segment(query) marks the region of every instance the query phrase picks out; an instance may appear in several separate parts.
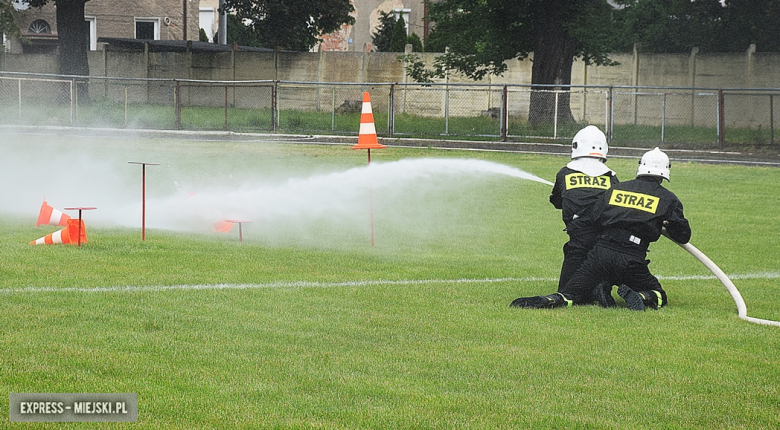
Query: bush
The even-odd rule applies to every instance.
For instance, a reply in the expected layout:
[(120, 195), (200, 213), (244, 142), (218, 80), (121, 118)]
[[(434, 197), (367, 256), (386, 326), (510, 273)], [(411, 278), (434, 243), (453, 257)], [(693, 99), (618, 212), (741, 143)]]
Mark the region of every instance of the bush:
[(411, 44), (413, 52), (424, 52), (424, 50), (422, 42), (420, 38), (416, 33), (412, 33), (407, 39), (407, 44)]
[(199, 32), (199, 41), (204, 42), (211, 42), (204, 29), (200, 27)]
[(372, 41), (377, 52), (390, 52), (389, 49), (392, 38), (393, 32), (396, 22), (396, 20), (393, 14), (388, 12), (380, 12), (380, 19), (379, 17), (380, 24), (377, 28), (376, 32), (372, 34)]
[(389, 52), (404, 52), (407, 41), (407, 33), (405, 21), (403, 17), (399, 17), (394, 26), (391, 40), (389, 48), (388, 47)]

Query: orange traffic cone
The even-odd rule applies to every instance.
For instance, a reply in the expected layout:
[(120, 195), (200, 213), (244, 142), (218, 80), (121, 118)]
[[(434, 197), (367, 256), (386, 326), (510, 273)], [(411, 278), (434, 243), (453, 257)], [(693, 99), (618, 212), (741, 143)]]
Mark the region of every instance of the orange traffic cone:
[(222, 220), (215, 223), (214, 224), (214, 231), (217, 232), (228, 232), (231, 230), (234, 223), (226, 220)]
[(48, 205), (44, 198), (44, 200), (40, 210), (38, 219), (36, 225), (39, 226), (43, 224), (66, 226), (68, 221), (71, 217), (52, 207)]
[(81, 231), (81, 243), (87, 243), (86, 230), (83, 221), (76, 219), (69, 219), (65, 228), (31, 242), (29, 243), (32, 245), (39, 245), (44, 244), (48, 245), (55, 244), (75, 244), (79, 243), (79, 228)]
[(373, 115), (370, 100), (369, 92), (363, 92), (363, 100), (358, 142), (352, 149), (375, 149), (386, 148), (386, 146), (379, 144), (377, 138)]

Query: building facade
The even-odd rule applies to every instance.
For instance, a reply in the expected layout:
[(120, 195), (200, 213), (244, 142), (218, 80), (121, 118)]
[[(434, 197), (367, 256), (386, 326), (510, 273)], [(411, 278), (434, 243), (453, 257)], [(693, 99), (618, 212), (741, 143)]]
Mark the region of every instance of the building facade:
[(218, 33), (220, 22), (218, 10), (219, 6), (219, 0), (201, 0), (199, 8), (199, 23), (200, 29), (203, 29), (207, 37), (209, 42), (216, 43), (218, 42)]
[[(356, 21), (354, 25), (343, 25), (340, 30), (324, 36), (322, 42), (314, 47), (313, 51), (355, 51), (359, 52), (364, 49), (373, 50), (371, 45), (372, 35), (377, 29), (381, 12), (394, 13), (396, 17), (402, 16), (407, 24), (407, 30), (408, 36), (415, 32), (423, 41), (427, 33), (428, 28), (425, 18), (426, 7), (428, 0), (350, 0), (356, 11), (352, 13)], [(205, 32), (210, 41), (214, 41), (219, 27), (219, 18), (218, 14), (219, 0), (200, 0), (200, 26)]]
[[(199, 40), (199, 30), (203, 29), (210, 42), (216, 42), (220, 22), (218, 11), (220, 0), (101, 0), (85, 2), (85, 22), (89, 33), (86, 42), (89, 50), (102, 50), (102, 44), (98, 42), (98, 37), (161, 40)], [(379, 19), (382, 12), (392, 13), (397, 17), (403, 17), (407, 25), (407, 34), (416, 33), (422, 40), (426, 38), (428, 27), (425, 17), (428, 0), (351, 0), (354, 8), (355, 25), (343, 25), (340, 30), (324, 36), (322, 42), (314, 47), (313, 51), (373, 51), (372, 36), (379, 26)], [(56, 52), (58, 43), (55, 6), (52, 2), (41, 8), (30, 8), (21, 2), (16, 2), (18, 13), (17, 20), (24, 40), (12, 39), (6, 41), (6, 51), (10, 53), (45, 53)]]
[(323, 42), (317, 45), (313, 50), (332, 51), (373, 51), (372, 40), (372, 34), (378, 29), (381, 12), (392, 13), (397, 17), (402, 15), (407, 25), (407, 36), (416, 33), (423, 41), (427, 35), (428, 26), (426, 19), (426, 7), (429, 0), (351, 0), (354, 8), (355, 25), (345, 25), (339, 30), (324, 37)]
[[(198, 40), (200, 0), (101, 0), (99, 1), (87, 1), (85, 5), (85, 24), (88, 28), (88, 36), (85, 42), (90, 50), (99, 50), (103, 48), (97, 41), (99, 37), (148, 39), (155, 40)], [(57, 48), (57, 34), (56, 11), (53, 1), (41, 8), (28, 8), (24, 3), (15, 2), (18, 11), (17, 19), (24, 40), (12, 39), (6, 41), (6, 50), (11, 53), (40, 53), (55, 52)]]

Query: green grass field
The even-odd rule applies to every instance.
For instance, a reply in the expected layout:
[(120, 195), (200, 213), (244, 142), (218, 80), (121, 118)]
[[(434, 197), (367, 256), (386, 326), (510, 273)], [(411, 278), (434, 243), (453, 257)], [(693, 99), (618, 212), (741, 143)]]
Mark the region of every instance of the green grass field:
[[(498, 174), (431, 175), (417, 184), (378, 187), (371, 195), (376, 245), (370, 246), (368, 211), (303, 219), (290, 215), (290, 224), (271, 232), (258, 221), (245, 226), (243, 243), (235, 230), (225, 234), (148, 228), (142, 242), (140, 227), (89, 222), (110, 210), (106, 203), (87, 214), (88, 242), (82, 246), (32, 246), (27, 243), (60, 228), (34, 225), (44, 184), (21, 194), (29, 160), (90, 155), (92, 170), (63, 167), (62, 178), (91, 174), (84, 188), (114, 185), (118, 194), (140, 199), (140, 171), (126, 161), (160, 162), (147, 170), (150, 199), (174, 192), (171, 182), (240, 184), (323, 175), (366, 166), (366, 153), (343, 146), (311, 146), (268, 143), (76, 138), (43, 140), (21, 136), (0, 142), (4, 155), (0, 256), (0, 396), (16, 393), (138, 393), (138, 423), (13, 423), (0, 419), (0, 428), (315, 428), (328, 429), (393, 428), (769, 429), (780, 427), (780, 328), (742, 322), (726, 289), (692, 256), (664, 238), (651, 246), (651, 268), (669, 292), (670, 305), (660, 311), (630, 312), (619, 297), (617, 310), (589, 306), (550, 310), (509, 309), (508, 304), (516, 297), (554, 292), (565, 240), (559, 213), (547, 202), (550, 186)], [(731, 276), (744, 297), (750, 316), (780, 321), (780, 200), (777, 196), (780, 169), (673, 163), (669, 188), (681, 198), (693, 229), (692, 242)], [(421, 158), (476, 159), (512, 166), (551, 181), (568, 158), (525, 154), (389, 148), (371, 153), (376, 165)], [(624, 181), (633, 177), (637, 160), (613, 159), (608, 163)], [(0, 416), (9, 417), (8, 402), (0, 402)], [(56, 191), (44, 195), (55, 202)]]

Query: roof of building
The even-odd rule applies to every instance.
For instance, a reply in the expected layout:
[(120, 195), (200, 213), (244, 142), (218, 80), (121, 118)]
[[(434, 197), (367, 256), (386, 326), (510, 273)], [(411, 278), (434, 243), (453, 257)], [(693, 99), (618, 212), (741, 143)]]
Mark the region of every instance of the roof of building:
[(143, 51), (146, 43), (150, 52), (227, 52), (235, 50), (240, 51), (271, 52), (275, 50), (268, 48), (261, 48), (245, 46), (224, 45), (206, 42), (194, 41), (172, 40), (154, 40), (106, 37), (98, 37), (98, 43), (107, 43), (113, 49), (128, 51)]

